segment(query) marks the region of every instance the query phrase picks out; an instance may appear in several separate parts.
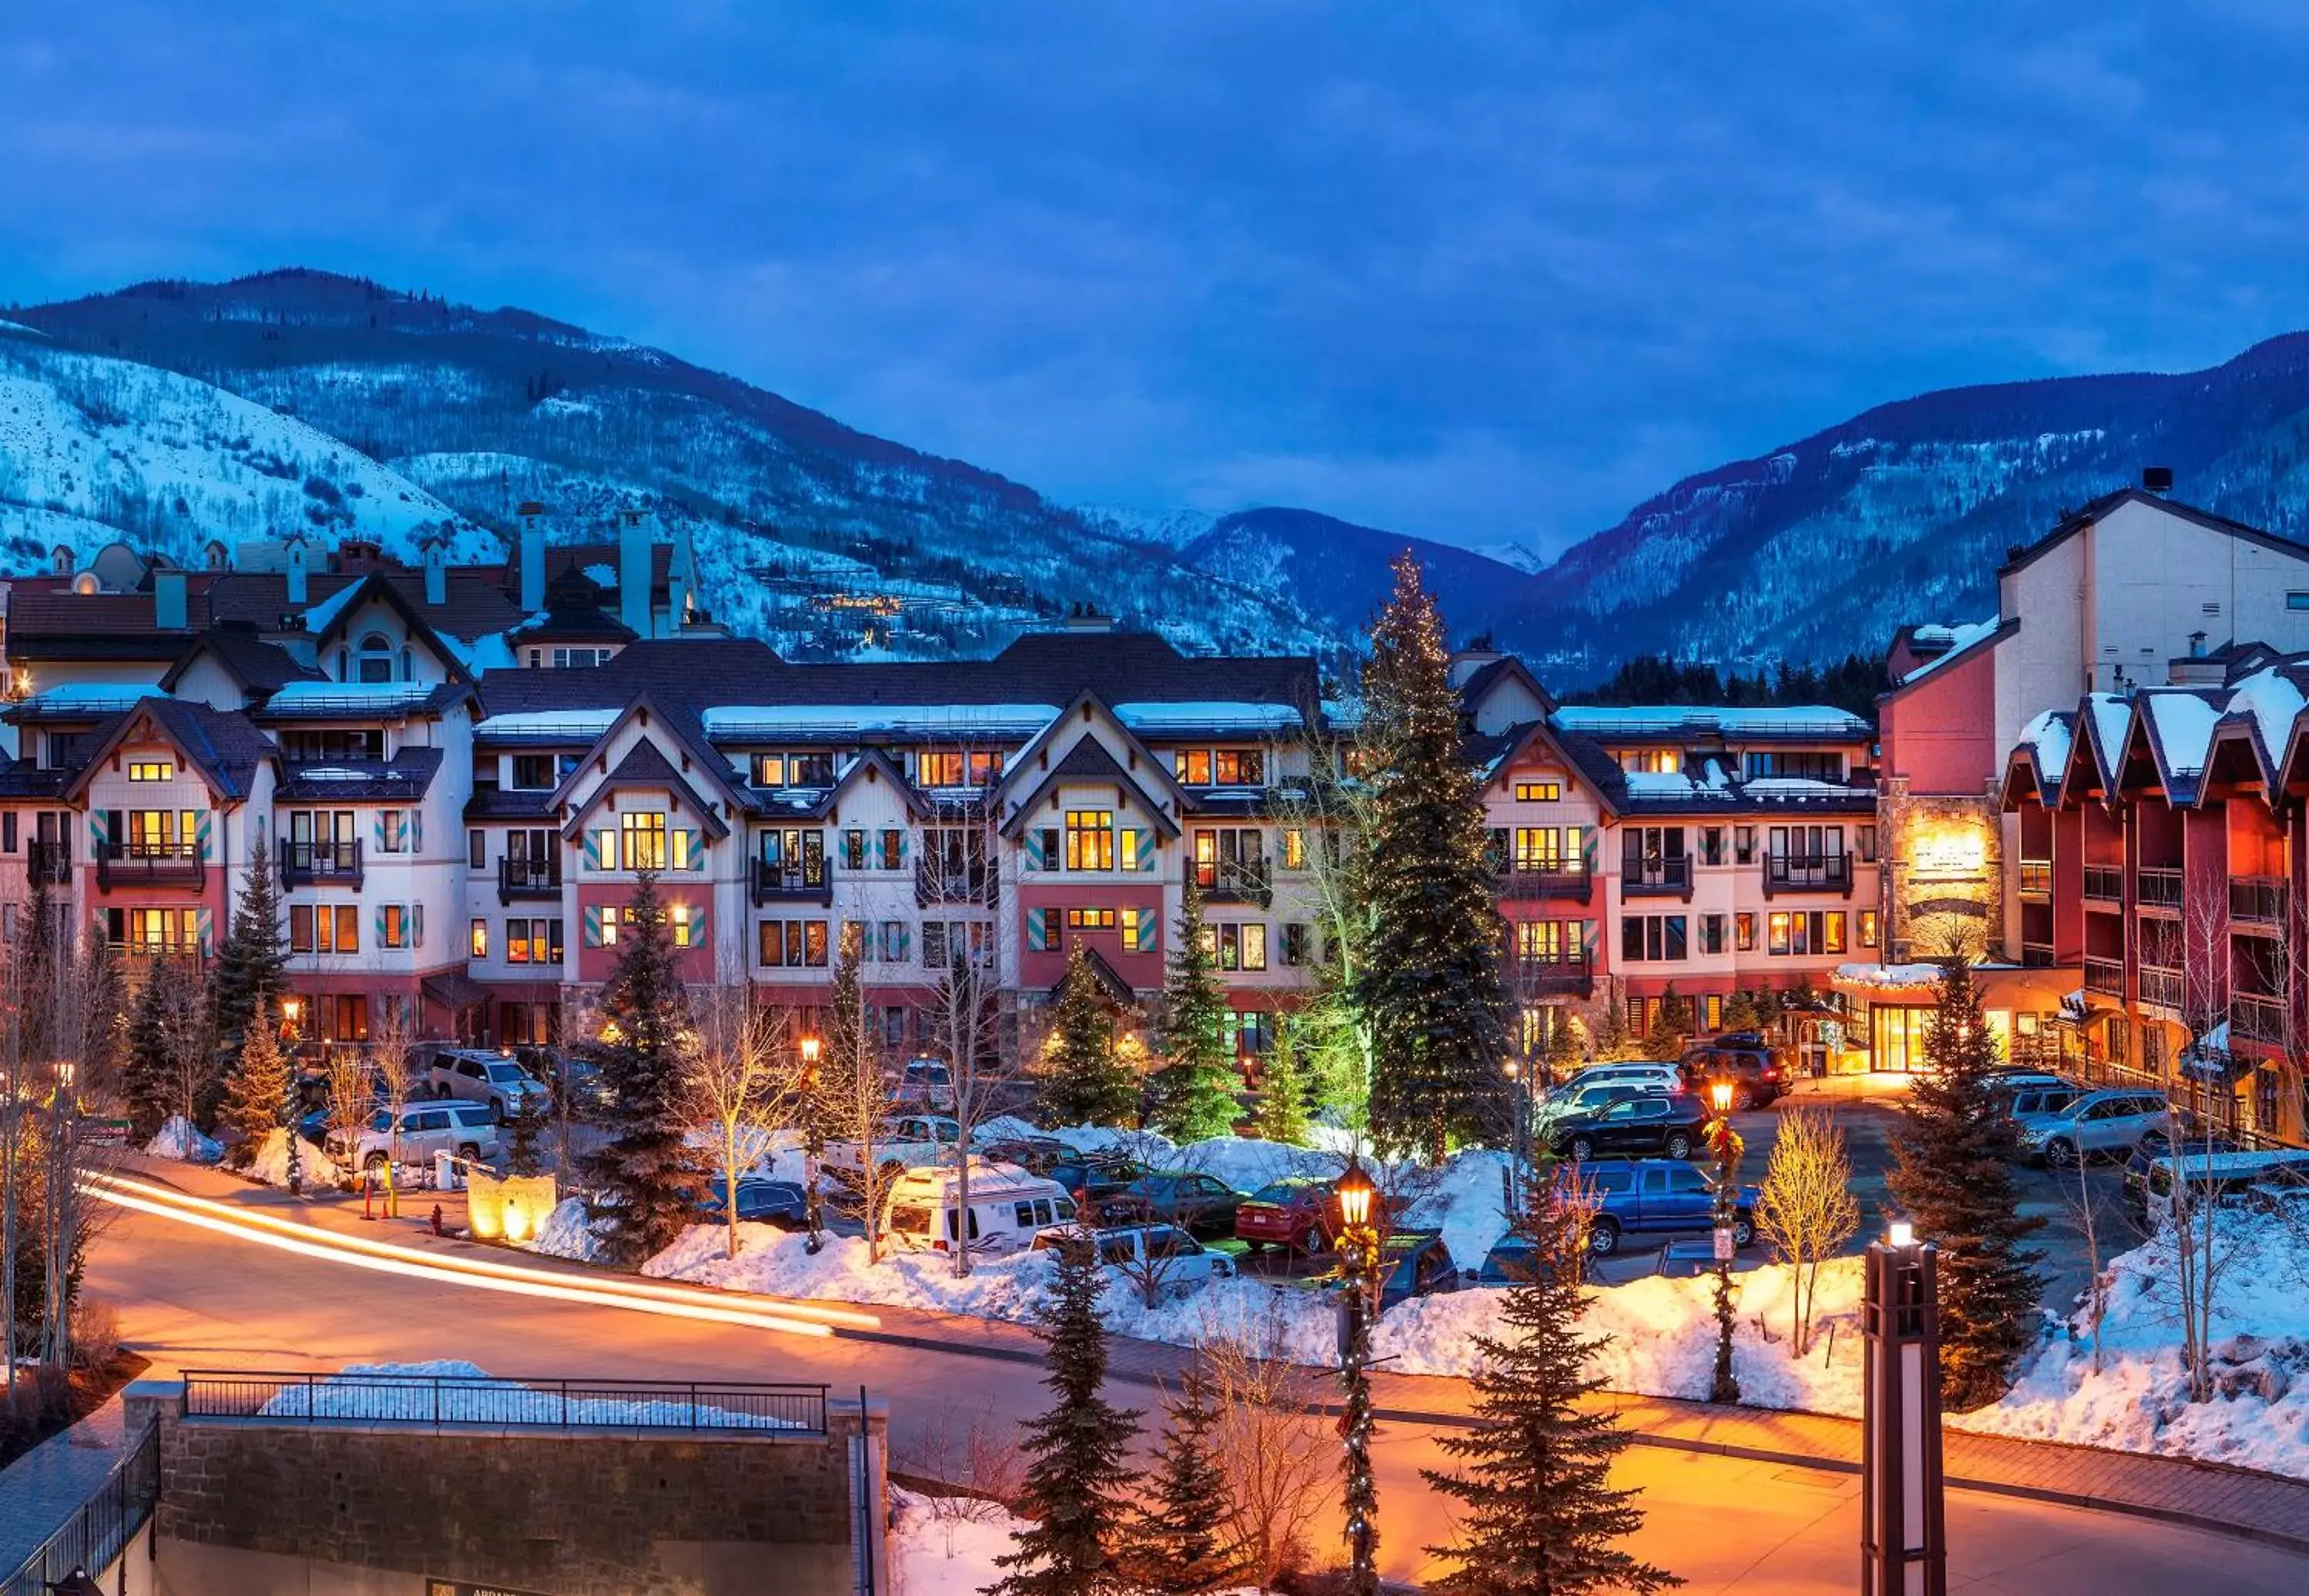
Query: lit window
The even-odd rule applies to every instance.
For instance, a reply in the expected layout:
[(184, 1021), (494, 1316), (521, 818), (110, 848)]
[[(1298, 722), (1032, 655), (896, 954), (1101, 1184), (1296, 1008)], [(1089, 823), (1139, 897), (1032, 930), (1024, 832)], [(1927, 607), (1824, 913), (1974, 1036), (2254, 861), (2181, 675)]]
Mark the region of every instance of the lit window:
[(477, 959), (486, 959), (489, 955), (489, 935), (488, 923), (485, 919), (475, 919), (471, 921), (471, 956)]
[(1181, 785), (1194, 787), (1212, 785), (1212, 755), (1208, 749), (1177, 750), (1174, 754), (1174, 774)]
[(688, 903), (675, 903), (669, 906), (667, 915), (674, 945), (682, 949), (702, 945), (705, 928), (705, 915), (703, 907)]
[(1673, 749), (1647, 748), (1622, 750), (1619, 756), (1621, 767), (1626, 772), (1676, 774), (1682, 769), (1680, 753)]
[(1114, 815), (1111, 810), (1068, 810), (1066, 815), (1065, 858), (1067, 868), (1073, 870), (1111, 870), (1114, 867)]
[(627, 870), (663, 871), (669, 859), (666, 815), (659, 812), (625, 812), (619, 817), (621, 868)]
[(1287, 827), (1281, 832), (1279, 841), (1281, 867), (1286, 870), (1297, 871), (1306, 868), (1306, 836), (1302, 827)]
[(1872, 910), (1859, 910), (1859, 940), (1862, 946), (1874, 949), (1878, 945), (1878, 911)]
[(1067, 927), (1073, 930), (1114, 930), (1118, 925), (1117, 911), (1111, 908), (1073, 908), (1067, 910)]
[(1515, 784), (1514, 795), (1517, 801), (1534, 802), (1551, 802), (1560, 800), (1561, 795), (1560, 781), (1519, 781)]
[(174, 776), (173, 762), (165, 760), (131, 762), (127, 768), (129, 780), (133, 782), (164, 782), (171, 781)]

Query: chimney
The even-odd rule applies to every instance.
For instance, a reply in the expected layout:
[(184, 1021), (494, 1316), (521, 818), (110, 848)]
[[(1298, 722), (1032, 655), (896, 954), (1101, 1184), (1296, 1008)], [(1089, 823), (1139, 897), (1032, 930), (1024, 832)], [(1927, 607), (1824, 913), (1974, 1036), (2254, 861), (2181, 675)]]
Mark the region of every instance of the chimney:
[(2168, 466), (2145, 466), (2141, 470), (2140, 485), (2145, 491), (2159, 495), (2169, 494), (2174, 485), (2174, 472)]
[(647, 513), (637, 509), (619, 511), (619, 619), (644, 639), (653, 635), (652, 622), (652, 549)]
[(678, 635), (688, 620), (695, 585), (694, 553), (688, 528), (686, 522), (674, 529), (669, 574), (669, 631)]
[(525, 614), (535, 615), (543, 611), (546, 606), (545, 537), (542, 504), (529, 500), (519, 506), (520, 606)]
[(426, 539), (422, 546), (425, 600), (428, 606), (438, 607), (446, 604), (446, 539), (437, 537)]
[(2207, 634), (2201, 631), (2190, 634), (2190, 657), (2193, 659), (2201, 659), (2204, 657)]
[(308, 546), (302, 534), (291, 536), (288, 542), (285, 568), (287, 587), (287, 601), (292, 606), (301, 608), (309, 603), (308, 568)]
[(161, 568), (154, 570), (154, 625), (160, 630), (184, 630), (188, 628), (187, 574), (180, 570)]

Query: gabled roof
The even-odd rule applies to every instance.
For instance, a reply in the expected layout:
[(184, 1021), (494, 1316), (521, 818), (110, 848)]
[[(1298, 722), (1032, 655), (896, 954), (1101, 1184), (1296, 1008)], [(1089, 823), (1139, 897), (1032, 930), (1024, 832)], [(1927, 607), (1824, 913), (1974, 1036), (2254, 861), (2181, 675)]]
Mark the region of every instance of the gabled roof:
[[(1095, 948), (1085, 945), (1082, 955), (1095, 981), (1111, 1002), (1121, 1007), (1130, 1007), (1137, 1003), (1137, 992)], [(1056, 1002), (1063, 989), (1068, 976), (1063, 972), (1049, 989), (1049, 997)]]
[(2002, 806), (2008, 810), (2017, 807), (2024, 796), (2023, 783), (2043, 808), (2055, 807), (2073, 744), (2076, 716), (2072, 712), (2048, 711), (2032, 720), (2022, 730), (2008, 757), (2001, 791)]
[(1557, 702), (1518, 657), (1509, 654), (1490, 661), (1475, 669), (1459, 687), (1461, 705), (1472, 713), (1494, 686), (1505, 680), (1519, 681), (1536, 699), (1544, 713), (1552, 713)]
[(156, 696), (148, 697), (96, 730), (91, 749), (59, 796), (68, 800), (79, 798), (104, 763), (125, 742), (151, 734), (172, 746), (221, 800), (240, 802), (250, 797), (255, 770), (275, 754), (272, 743), (241, 713), (219, 711), (201, 703)]
[[(592, 742), (586, 754), (556, 788), (551, 798), (555, 806), (575, 802), (575, 793), (584, 780), (587, 767), (606, 757), (606, 750), (626, 725), (637, 721), (647, 727), (662, 728), (675, 740), (693, 771), (702, 769), (733, 815), (755, 807), (754, 795), (738, 782), (725, 758), (709, 746), (696, 731), (694, 716), (662, 712), (651, 697), (635, 698)], [(656, 758), (678, 781), (683, 777), (660, 752)], [(695, 800), (696, 796), (685, 781), (684, 789)], [(699, 799), (697, 807), (710, 815), (710, 809)], [(644, 738), (642, 746), (653, 746), (653, 738)]]
[(2235, 537), (2299, 559), (2309, 560), (2309, 546), (2136, 487), (2126, 487), (2095, 499), (2064, 517), (2048, 533), (1999, 568), (1999, 577), (2019, 571), (2046, 555), (2068, 539), (2130, 502), (2145, 505), (2210, 531)]
[[(1030, 772), (1039, 770), (1047, 761), (1049, 753), (1067, 729), (1103, 720), (1121, 738), (1132, 763), (1128, 771), (1101, 746), (1095, 750), (1112, 777), (1102, 772), (1087, 776), (1077, 774), (1068, 779), (1117, 780), (1151, 798), (1150, 784), (1136, 773), (1142, 767), (1154, 772), (1153, 787), (1170, 800), (1170, 815), (1164, 815), (1162, 803), (1149, 804), (1167, 834), (1177, 835), (1178, 829), (1170, 815), (1183, 815), (1191, 805), (1188, 795), (1169, 769), (1094, 693), (1085, 690), (1023, 746), (1007, 765), (992, 796), (998, 806), (1008, 800), (1025, 786)], [(1040, 802), (1061, 771), (1053, 768), (1003, 819), (1004, 834), (1016, 834), (1013, 821)], [(1065, 758), (1093, 760), (1093, 755), (1082, 754), (1081, 741), (1096, 742), (1085, 737), (1070, 748)]]
[[(1107, 783), (1146, 796), (1146, 784), (1124, 767), (1097, 738), (1085, 730), (1009, 811), (999, 826), (1002, 835), (1014, 837), (1023, 833), (1026, 821), (1057, 787), (1064, 783)], [(1159, 803), (1146, 805), (1163, 835), (1179, 836), (1180, 827)], [(1176, 785), (1150, 758), (1148, 762), (1175, 794)], [(1183, 793), (1179, 794), (1181, 813), (1184, 807)]]
[(1545, 720), (1535, 720), (1513, 727), (1492, 739), (1471, 738), (1463, 742), (1463, 755), (1477, 770), (1482, 781), (1506, 781), (1512, 765), (1535, 749), (1552, 755), (1556, 763), (1582, 778), (1608, 815), (1616, 815), (1628, 796), (1624, 775), (1616, 761), (1590, 737), (1561, 733)]
[(321, 672), (296, 659), (286, 649), (260, 638), (252, 628), (237, 625), (214, 626), (195, 634), (157, 685), (162, 691), (173, 693), (186, 670), (200, 658), (212, 658), (243, 692), (263, 696), (292, 681), (325, 679)]
[[(616, 789), (667, 790), (679, 798), (688, 810), (697, 815), (712, 837), (717, 840), (729, 834), (731, 828), (673, 765), (654, 741), (645, 738), (634, 745), (616, 767), (604, 776), (582, 805), (575, 806), (562, 831), (566, 839), (579, 836), (585, 817), (604, 796)], [(584, 772), (582, 765), (555, 795), (559, 800)]]
[(1880, 704), (1900, 697), (1919, 686), (1942, 675), (1950, 667), (1993, 650), (2021, 629), (2019, 617), (1995, 623), (1952, 629), (1961, 634), (1955, 645), (1926, 660), (1893, 686), (1877, 695), (1876, 702)]
[(445, 641), (400, 585), (387, 580), (385, 573), (372, 572), (360, 579), (359, 587), (333, 604), (329, 617), (314, 639), (316, 651), (344, 634), (356, 612), (369, 602), (380, 602), (401, 617), (411, 634), (441, 661), (454, 680), (470, 681), (460, 651)]
[(2128, 777), (2137, 757), (2146, 755), (2167, 803), (2175, 807), (2194, 803), (2214, 729), (2227, 695), (2218, 690), (2141, 689), (2134, 694), (2132, 726), (2120, 759), (2120, 768)]

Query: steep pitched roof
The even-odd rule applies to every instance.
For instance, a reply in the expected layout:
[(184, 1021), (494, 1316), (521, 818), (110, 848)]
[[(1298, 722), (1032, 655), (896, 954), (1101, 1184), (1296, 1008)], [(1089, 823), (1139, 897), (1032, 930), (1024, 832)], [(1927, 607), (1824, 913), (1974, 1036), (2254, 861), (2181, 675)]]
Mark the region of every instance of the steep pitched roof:
[[(1064, 783), (1113, 783), (1119, 789), (1135, 791), (1146, 798), (1146, 784), (1121, 764), (1096, 738), (1085, 731), (1059, 759), (1053, 763), (1037, 783), (1008, 810), (999, 827), (1002, 835), (1014, 837), (1023, 833), (1027, 820), (1057, 787)], [(1180, 828), (1159, 804), (1146, 804), (1159, 830), (1166, 836), (1179, 836)]]
[(321, 672), (296, 659), (286, 649), (260, 638), (253, 629), (241, 625), (215, 625), (195, 634), (157, 685), (170, 694), (193, 663), (202, 657), (212, 658), (244, 692), (265, 695), (291, 681), (324, 679)]
[(2136, 503), (2149, 505), (2205, 529), (2238, 538), (2302, 560), (2309, 560), (2309, 546), (2131, 485), (2098, 497), (2064, 517), (2050, 531), (1999, 568), (2000, 577), (2025, 568), (2123, 505)]
[(59, 795), (67, 799), (79, 798), (108, 758), (125, 742), (150, 730), (176, 748), (220, 799), (238, 802), (249, 798), (256, 768), (274, 755), (273, 745), (244, 714), (216, 710), (203, 703), (154, 695), (140, 701), (134, 710), (116, 716), (92, 731), (91, 750)]
[[(727, 837), (731, 828), (667, 757), (654, 741), (645, 738), (636, 742), (594, 789), (583, 804), (575, 807), (563, 831), (565, 837), (575, 837), (581, 832), (584, 819), (606, 794), (618, 789), (670, 790), (697, 815), (713, 838)], [(559, 800), (583, 771), (582, 765), (556, 797)]]

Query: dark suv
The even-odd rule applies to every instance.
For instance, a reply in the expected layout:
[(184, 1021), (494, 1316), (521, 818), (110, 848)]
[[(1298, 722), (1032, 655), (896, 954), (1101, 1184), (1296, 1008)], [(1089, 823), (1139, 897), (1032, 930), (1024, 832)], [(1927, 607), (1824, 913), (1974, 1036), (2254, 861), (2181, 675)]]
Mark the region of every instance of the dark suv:
[(1678, 1065), (1687, 1090), (1704, 1095), (1713, 1082), (1728, 1079), (1734, 1086), (1733, 1109), (1739, 1112), (1768, 1106), (1787, 1090), (1791, 1076), (1784, 1050), (1773, 1048), (1751, 1033), (1734, 1033), (1686, 1048)]
[(1209, 1174), (1171, 1169), (1149, 1174), (1129, 1184), (1121, 1198), (1144, 1204), (1143, 1212), (1150, 1219), (1179, 1227), (1199, 1240), (1223, 1238), (1234, 1235), (1236, 1215), (1245, 1195)]
[(1129, 1188), (1152, 1172), (1142, 1164), (1128, 1158), (1077, 1155), (1051, 1165), (1044, 1174), (1063, 1187), (1086, 1216), (1100, 1225), (1117, 1224), (1146, 1217), (1146, 1204)]
[(1595, 1113), (1564, 1117), (1548, 1127), (1549, 1148), (1558, 1156), (1582, 1161), (1599, 1156), (1691, 1158), (1704, 1147), (1704, 1132), (1709, 1115), (1691, 1093), (1649, 1094), (1613, 1100)]

